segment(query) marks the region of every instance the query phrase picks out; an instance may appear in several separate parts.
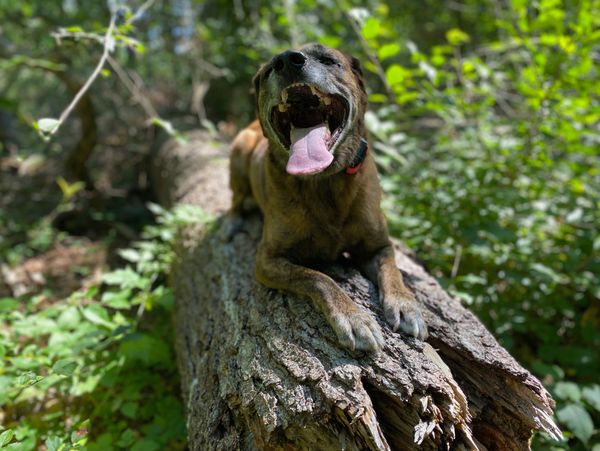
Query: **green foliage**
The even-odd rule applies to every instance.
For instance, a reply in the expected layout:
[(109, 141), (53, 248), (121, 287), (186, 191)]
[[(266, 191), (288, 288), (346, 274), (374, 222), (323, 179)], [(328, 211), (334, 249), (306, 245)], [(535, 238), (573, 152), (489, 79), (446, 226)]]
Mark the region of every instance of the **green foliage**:
[[(384, 171), (386, 206), (394, 231), (404, 239), (450, 291), (464, 300), (491, 328), (512, 353), (548, 382), (558, 401), (557, 415), (572, 446), (582, 449), (600, 441), (597, 429), (600, 419), (597, 409), (581, 392), (596, 393), (598, 385), (586, 385), (597, 380), (600, 368), (598, 306), (600, 262), (598, 255), (600, 179), (598, 153), (600, 112), (595, 105), (600, 86), (597, 68), (592, 62), (600, 41), (597, 3), (584, 1), (568, 6), (558, 2), (542, 2), (534, 7), (515, 0), (495, 18), (501, 39), (482, 41), (473, 47), (473, 39), (459, 28), (449, 28), (443, 41), (425, 52), (408, 40), (398, 58), (383, 61), (386, 81), (395, 95), (396, 104), (383, 107), (368, 117), (368, 124), (378, 140), (379, 161)], [(389, 16), (368, 19), (361, 31), (374, 49), (383, 48), (396, 37), (375, 31), (374, 20), (387, 23)]]
[[(192, 1), (155, 2), (146, 13), (134, 13), (143, 2), (110, 2), (123, 8), (114, 35), (114, 60), (130, 71), (135, 70), (152, 90), (175, 86), (163, 96), (173, 98), (169, 117), (183, 115), (191, 126), (211, 124), (180, 109), (192, 99), (194, 82), (211, 81), (204, 103), (209, 121), (234, 120), (241, 126), (254, 116), (249, 82), (259, 64), (280, 50), (305, 42), (318, 41), (359, 57), (366, 71), (372, 112), (367, 117), (386, 195), (385, 206), (394, 233), (407, 242), (446, 288), (472, 308), (516, 358), (542, 379), (557, 401), (557, 418), (565, 432), (565, 441), (555, 445), (542, 435), (534, 440), (535, 449), (599, 449), (600, 300), (600, 200), (598, 77), (600, 13), (597, 1), (564, 2), (560, 0), (442, 3), (437, 0), (409, 2), (306, 0), (264, 2)], [(48, 449), (84, 446), (99, 449), (113, 447), (150, 449), (181, 441), (181, 409), (170, 381), (175, 379), (167, 326), (159, 319), (167, 313), (173, 297), (162, 281), (177, 223), (190, 219), (191, 212), (168, 213), (154, 207), (161, 223), (147, 230), (143, 240), (119, 253), (125, 264), (104, 275), (102, 284), (75, 292), (65, 300), (49, 302), (47, 296), (0, 300), (0, 351), (0, 400), (13, 420), (0, 434), (0, 442), (30, 449), (44, 442)], [(8, 112), (20, 137), (15, 155), (50, 157), (70, 148), (69, 132), (43, 147), (31, 123), (47, 134), (53, 131), (62, 106), (73, 96), (55, 74), (66, 74), (83, 81), (97, 62), (111, 11), (101, 2), (45, 2), (0, 0), (0, 113)], [(44, 251), (65, 236), (44, 219), (27, 223), (0, 209), (0, 251), (10, 265)], [(131, 94), (112, 70), (104, 70), (91, 90), (98, 111), (104, 111), (102, 133), (111, 137), (118, 126), (136, 130), (150, 118), (124, 119)], [(58, 179), (63, 209), (70, 210), (83, 185)], [(152, 114), (152, 124), (181, 139), (173, 124)], [(11, 148), (0, 127), (0, 149)], [(11, 416), (17, 411), (28, 411), (24, 423)], [(46, 407), (34, 415), (33, 402)]]
[(28, 450), (37, 449), (41, 443), (54, 450), (78, 449), (101, 450), (112, 448), (125, 449), (183, 449), (185, 434), (183, 411), (178, 395), (176, 370), (172, 353), (170, 321), (165, 321), (173, 304), (172, 291), (164, 285), (164, 276), (173, 259), (172, 244), (179, 228), (186, 224), (210, 220), (204, 213), (186, 205), (167, 212), (156, 205), (151, 205), (158, 223), (145, 228), (141, 240), (118, 252), (127, 265), (104, 274), (101, 283), (76, 291), (64, 300), (55, 300), (45, 294), (22, 299), (0, 298), (0, 407), (4, 412), (3, 422), (6, 428), (0, 435), (0, 448)]

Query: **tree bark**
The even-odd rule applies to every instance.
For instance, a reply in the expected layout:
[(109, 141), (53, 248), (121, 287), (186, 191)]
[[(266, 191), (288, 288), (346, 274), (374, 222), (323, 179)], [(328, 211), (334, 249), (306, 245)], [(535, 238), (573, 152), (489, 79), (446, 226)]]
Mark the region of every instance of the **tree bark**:
[(169, 207), (181, 202), (198, 206), (217, 217), (212, 225), (200, 225), (186, 229), (180, 238), (172, 278), (176, 299), (175, 322), (177, 356), (187, 417), (190, 449), (389, 450), (436, 449), (527, 450), (533, 430), (543, 430), (555, 437), (562, 435), (552, 419), (553, 402), (543, 385), (508, 354), (470, 311), (448, 295), (396, 242), (397, 264), (422, 306), (431, 337), (425, 343), (391, 331), (383, 319), (376, 288), (353, 267), (335, 265), (325, 268), (354, 301), (369, 309), (381, 324), (386, 342), (384, 350), (375, 355), (349, 352), (339, 347), (333, 331), (310, 301), (260, 286), (253, 278), (253, 262), (261, 227), (260, 215), (247, 219), (244, 230), (228, 241), (223, 238), (227, 219), (223, 216), (230, 204), (227, 152), (224, 145), (215, 143), (204, 132), (191, 133), (187, 145), (169, 141), (153, 157), (154, 186), (161, 203)]

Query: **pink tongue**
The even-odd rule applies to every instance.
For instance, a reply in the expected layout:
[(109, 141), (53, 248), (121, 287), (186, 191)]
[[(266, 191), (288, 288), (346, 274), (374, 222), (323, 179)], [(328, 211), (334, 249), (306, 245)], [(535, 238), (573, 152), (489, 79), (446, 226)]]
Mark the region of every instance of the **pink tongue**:
[(291, 134), (291, 150), (292, 154), (288, 161), (286, 169), (289, 174), (296, 175), (306, 175), (321, 172), (330, 165), (334, 158), (328, 150), (326, 142), (330, 137), (330, 133), (326, 122), (313, 127), (305, 128), (296, 128), (292, 127)]

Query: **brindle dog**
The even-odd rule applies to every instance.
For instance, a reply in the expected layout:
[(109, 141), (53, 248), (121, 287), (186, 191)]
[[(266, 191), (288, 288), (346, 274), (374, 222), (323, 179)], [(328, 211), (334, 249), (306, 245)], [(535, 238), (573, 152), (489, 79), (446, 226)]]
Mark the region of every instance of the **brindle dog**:
[(259, 119), (240, 132), (232, 144), (231, 164), (232, 212), (235, 222), (257, 203), (264, 216), (262, 239), (257, 252), (255, 272), (257, 280), (266, 286), (309, 297), (324, 314), (343, 345), (351, 349), (378, 350), (384, 345), (380, 326), (367, 311), (353, 302), (330, 277), (310, 266), (317, 262), (330, 262), (348, 256), (370, 280), (378, 285), (385, 318), (394, 330), (401, 330), (421, 339), (426, 339), (427, 331), (414, 296), (404, 285), (401, 272), (397, 269), (385, 219), (380, 208), (381, 190), (373, 157), (367, 152), (364, 116), (367, 106), (367, 98), (360, 63), (354, 58), (348, 58), (338, 51), (314, 43), (298, 49), (285, 51), (260, 68), (254, 79)]

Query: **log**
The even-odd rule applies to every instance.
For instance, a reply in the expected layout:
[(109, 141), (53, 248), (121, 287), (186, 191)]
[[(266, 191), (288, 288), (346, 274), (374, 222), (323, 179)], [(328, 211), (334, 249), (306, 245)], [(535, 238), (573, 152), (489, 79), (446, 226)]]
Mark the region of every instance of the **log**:
[(356, 302), (370, 310), (382, 327), (386, 347), (377, 354), (354, 353), (341, 348), (322, 314), (307, 300), (261, 286), (253, 279), (253, 261), (262, 226), (259, 214), (248, 219), (242, 231), (229, 240), (224, 239), (231, 194), (228, 185), (227, 146), (214, 142), (203, 132), (190, 133), (187, 144), (169, 141), (152, 157), (153, 184), (161, 204), (170, 207), (181, 202), (198, 206), (216, 217), (212, 223), (186, 228), (179, 241), (172, 281), (176, 297), (175, 320), (176, 348), (187, 421), (189, 448), (200, 450), (266, 449), (307, 450), (409, 450), (416, 449), (527, 450), (533, 430), (544, 430), (557, 440), (562, 435), (552, 418), (554, 402), (541, 383), (507, 353), (474, 315), (453, 298), (396, 242), (398, 268), (422, 305), (431, 336), (425, 343), (391, 331), (383, 319), (376, 288), (354, 268), (340, 264), (324, 268)]

